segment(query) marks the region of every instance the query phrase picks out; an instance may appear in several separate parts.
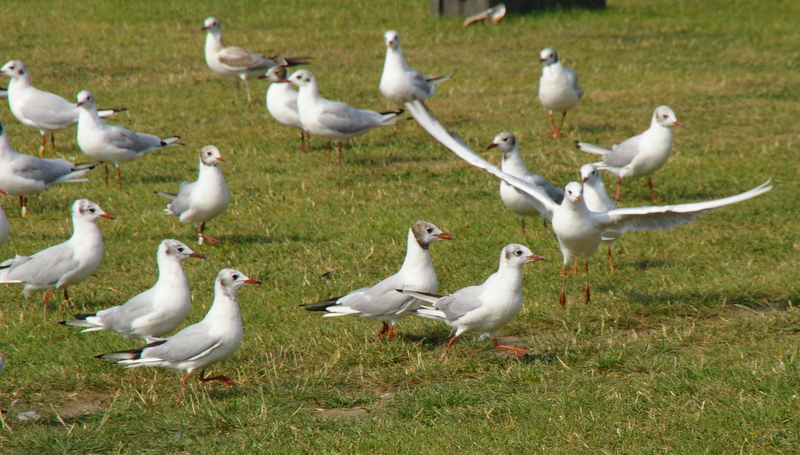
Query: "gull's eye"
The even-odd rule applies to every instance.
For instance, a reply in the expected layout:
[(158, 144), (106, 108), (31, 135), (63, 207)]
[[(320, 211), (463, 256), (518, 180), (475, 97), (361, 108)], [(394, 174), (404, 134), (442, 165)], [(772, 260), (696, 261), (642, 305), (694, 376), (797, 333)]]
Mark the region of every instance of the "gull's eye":
[(93, 213), (95, 213), (96, 210), (92, 207), (91, 206), (88, 210), (88, 212)]
[(518, 249), (519, 250), (515, 250), (515, 254), (516, 256), (520, 256), (522, 255), (522, 251)]
[(430, 234), (433, 232), (433, 229), (431, 228), (429, 228), (425, 231)]
[(181, 247), (180, 247), (176, 249), (178, 250), (177, 251), (180, 253), (181, 253), (185, 250)]
[(238, 280), (239, 276), (238, 274), (234, 274), (233, 276), (232, 274), (232, 278), (235, 280)]

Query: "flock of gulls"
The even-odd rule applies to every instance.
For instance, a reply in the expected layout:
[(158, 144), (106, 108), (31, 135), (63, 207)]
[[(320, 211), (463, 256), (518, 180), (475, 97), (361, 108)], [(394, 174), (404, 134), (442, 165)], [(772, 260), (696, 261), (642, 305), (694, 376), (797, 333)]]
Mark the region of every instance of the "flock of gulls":
[[(486, 148), (501, 151), (501, 168), (489, 163), (438, 121), (425, 103), (436, 91), (436, 85), (451, 79), (451, 75), (428, 77), (408, 67), (396, 31), (385, 32), (386, 57), (379, 89), (399, 109), (386, 112), (361, 110), (321, 97), (317, 80), (309, 70), (287, 71), (287, 67), (311, 63), (309, 57), (269, 56), (223, 43), (220, 21), (210, 16), (203, 24), (206, 32), (205, 59), (210, 70), (245, 83), (249, 103), (253, 102), (247, 79), (264, 78), (272, 82), (266, 93), (266, 107), (277, 122), (300, 131), (302, 152), (309, 151), (311, 135), (328, 140), (328, 163), (331, 158), (332, 142), (336, 141), (340, 165), (342, 141), (400, 121), (405, 110), (436, 140), (470, 164), (500, 178), (500, 200), (520, 217), (524, 235), (525, 217), (538, 215), (550, 222), (563, 257), (563, 286), (558, 302), (565, 306), (568, 266), (574, 261), (573, 273), (577, 273), (579, 259), (585, 260), (585, 302), (590, 300), (589, 259), (605, 242), (613, 274), (612, 244), (624, 232), (670, 228), (691, 221), (710, 210), (750, 199), (771, 190), (769, 181), (743, 193), (721, 199), (677, 205), (617, 208), (622, 179), (649, 176), (663, 166), (672, 152), (672, 126), (682, 126), (669, 106), (655, 107), (649, 129), (610, 148), (579, 142), (578, 149), (600, 156), (600, 161), (581, 166), (579, 180), (558, 188), (526, 167), (515, 134), (501, 131)], [(206, 377), (205, 370), (232, 355), (241, 344), (243, 333), (236, 293), (241, 286), (261, 283), (234, 269), (224, 269), (216, 276), (214, 302), (203, 320), (169, 336), (188, 316), (192, 299), (181, 262), (189, 258), (206, 259), (178, 240), (168, 239), (159, 243), (156, 255), (159, 274), (155, 285), (118, 306), (75, 316), (61, 324), (83, 328), (83, 332), (114, 331), (124, 337), (145, 340), (144, 347), (98, 355), (127, 367), (154, 366), (183, 371), (181, 394), (190, 374), (199, 369), (201, 380), (236, 384), (229, 376)], [(91, 91), (79, 91), (75, 103), (32, 87), (27, 65), (17, 60), (6, 63), (0, 71), (10, 79), (5, 95), (14, 118), (42, 134), (41, 158), (13, 151), (5, 130), (0, 122), (0, 191), (19, 198), (23, 217), (28, 213), (28, 198), (61, 183), (83, 182), (90, 171), (101, 164), (106, 166), (105, 181), (108, 186), (108, 163), (116, 166), (118, 185), (122, 185), (120, 166), (158, 149), (180, 145), (178, 136), (161, 137), (107, 124), (103, 119), (125, 109), (98, 109)], [(304, 305), (307, 310), (323, 312), (325, 317), (358, 316), (382, 323), (378, 336), (395, 339), (395, 324), (404, 317), (414, 315), (444, 322), (455, 331), (442, 353), (442, 359), (460, 335), (473, 332), (492, 339), (494, 346), (524, 356), (526, 350), (498, 344), (498, 331), (516, 315), (522, 306), (522, 265), (544, 259), (521, 244), (510, 244), (500, 250), (498, 270), (482, 283), (444, 295), (437, 294), (438, 282), (428, 248), (437, 241), (455, 238), (427, 221), (417, 221), (408, 230), (406, 257), (397, 273), (371, 286), (319, 302)], [(68, 287), (88, 279), (100, 266), (104, 242), (96, 221), (115, 218), (87, 198), (72, 203), (73, 235), (65, 242), (27, 256), (17, 256), (0, 264), (0, 283), (22, 284), (24, 296), (44, 290), (46, 306), (52, 293), (60, 290), (69, 303)], [(218, 164), (226, 162), (217, 147), (208, 144), (199, 151), (199, 175), (195, 182), (181, 184), (177, 193), (157, 192), (170, 200), (163, 212), (193, 226), (199, 244), (220, 242), (205, 233), (205, 224), (225, 212), (229, 204), (228, 189)], [(539, 54), (543, 70), (539, 85), (539, 99), (550, 114), (551, 131), (547, 134), (558, 140), (567, 112), (575, 107), (583, 96), (575, 73), (564, 67), (556, 51), (547, 47)], [(48, 132), (55, 150), (54, 132), (77, 124), (77, 146), (92, 160), (82, 165), (44, 157)], [(608, 196), (598, 171), (605, 170), (618, 178), (614, 200)], [(7, 219), (0, 209), (0, 246), (10, 234)], [(652, 199), (658, 200), (649, 180)], [(554, 116), (562, 113), (558, 127)]]

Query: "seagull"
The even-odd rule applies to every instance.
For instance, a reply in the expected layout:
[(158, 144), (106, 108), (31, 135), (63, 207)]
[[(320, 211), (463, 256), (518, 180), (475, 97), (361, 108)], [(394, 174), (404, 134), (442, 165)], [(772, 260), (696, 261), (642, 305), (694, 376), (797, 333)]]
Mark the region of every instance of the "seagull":
[(189, 313), (191, 306), (191, 296), (188, 283), (181, 262), (190, 257), (206, 260), (206, 256), (195, 252), (178, 240), (168, 239), (161, 242), (157, 251), (157, 261), (159, 272), (158, 280), (154, 286), (130, 299), (123, 305), (102, 310), (92, 314), (75, 314), (75, 320), (59, 322), (64, 325), (86, 328), (81, 332), (112, 330), (129, 339), (139, 338), (150, 342), (163, 335), (170, 333), (180, 325)]
[(405, 60), (400, 46), (398, 32), (391, 30), (384, 33), (384, 40), (387, 49), (385, 62), (379, 86), (380, 91), (387, 99), (401, 107), (406, 102), (416, 100), (424, 102), (435, 93), (436, 84), (449, 80), (453, 75), (448, 75), (437, 77), (427, 77), (409, 67)]
[[(550, 184), (545, 178), (530, 172), (520, 156), (518, 143), (515, 136), (509, 132), (500, 132), (494, 139), (492, 143), (488, 145), (486, 149), (498, 148), (502, 153), (502, 160), (501, 169), (505, 172), (541, 188), (555, 203), (560, 204), (564, 196), (564, 191)], [(547, 211), (533, 198), (501, 180), (500, 185), (500, 197), (506, 207), (520, 216), (523, 236), (525, 231), (525, 216), (539, 215), (543, 217), (546, 228)]]
[(312, 73), (306, 70), (300, 70), (293, 73), (289, 78), (291, 83), (299, 87), (298, 108), (301, 120), (305, 128), (310, 134), (324, 138), (328, 140), (328, 163), (330, 163), (331, 145), (330, 141), (337, 141), (338, 161), (341, 166), (341, 141), (364, 134), (374, 128), (393, 124), (400, 120), (398, 116), (404, 111), (398, 110), (381, 113), (367, 110), (356, 110), (344, 103), (331, 101), (320, 97), (318, 84)]
[(178, 217), (180, 222), (193, 224), (195, 228), (195, 233), (198, 237), (198, 243), (202, 245), (204, 239), (213, 244), (220, 244), (219, 240), (204, 234), (205, 223), (224, 212), (229, 204), (229, 193), (223, 176), (218, 164), (227, 161), (222, 157), (218, 148), (212, 145), (207, 145), (200, 150), (200, 169), (197, 181), (189, 183), (183, 181), (179, 186), (179, 193), (156, 192), (156, 194), (171, 199), (164, 210), (165, 214)]
[(241, 79), (245, 83), (248, 99), (248, 106), (253, 103), (247, 79), (263, 75), (266, 71), (275, 66), (291, 66), (307, 64), (311, 57), (298, 57), (266, 56), (244, 48), (230, 46), (226, 46), (222, 38), (220, 21), (213, 17), (207, 17), (204, 22), (203, 30), (207, 32), (205, 47), (205, 60), (211, 70), (223, 76)]
[[(598, 170), (593, 164), (584, 164), (580, 170), (581, 180), (583, 183), (583, 195), (585, 204), (590, 211), (598, 213), (609, 212), (618, 208), (616, 204), (608, 196)], [(614, 243), (619, 236), (616, 232), (611, 231), (603, 233), (603, 241), (608, 247), (607, 254), (609, 261), (611, 274), (615, 273), (614, 267), (612, 249)], [(577, 268), (573, 271), (577, 273)]]
[(77, 104), (80, 108), (77, 136), (77, 141), (81, 151), (92, 158), (105, 163), (105, 183), (108, 187), (108, 163), (113, 163), (117, 170), (118, 184), (121, 189), (121, 181), (120, 164), (139, 158), (148, 153), (165, 147), (178, 146), (179, 135), (162, 139), (158, 136), (142, 133), (134, 133), (122, 127), (107, 124), (99, 117), (92, 92), (82, 91), (77, 94)]
[(100, 163), (73, 164), (63, 159), (44, 159), (25, 154), (21, 154), (12, 149), (9, 143), (4, 126), (0, 122), (0, 187), (9, 195), (18, 196), (23, 217), (28, 214), (27, 196), (40, 193), (59, 183), (84, 182), (88, 180), (82, 177)]
[(436, 292), (438, 283), (428, 248), (433, 243), (439, 240), (453, 240), (453, 234), (443, 232), (430, 222), (418, 221), (409, 229), (406, 258), (398, 272), (373, 286), (361, 288), (345, 295), (306, 305), (308, 311), (328, 311), (322, 317), (332, 317), (349, 315), (363, 317), (382, 322), (382, 328), (378, 335), (379, 340), (388, 334), (391, 339), (395, 339), (394, 325), (402, 318), (409, 315), (419, 304), (417, 299), (402, 294), (396, 290), (409, 289), (425, 292)]
[(436, 139), (467, 162), (485, 170), (533, 197), (546, 209), (562, 253), (564, 281), (559, 301), (563, 307), (566, 302), (566, 264), (579, 257), (586, 260), (586, 284), (584, 295), (586, 302), (590, 300), (588, 277), (588, 258), (596, 252), (604, 238), (609, 238), (609, 232), (618, 235), (628, 231), (667, 229), (695, 220), (699, 216), (713, 209), (744, 201), (770, 191), (772, 187), (769, 180), (753, 189), (730, 197), (708, 201), (666, 206), (651, 206), (617, 209), (604, 212), (593, 212), (588, 209), (584, 200), (582, 185), (575, 181), (566, 185), (564, 199), (560, 205), (552, 201), (541, 189), (507, 173), (490, 164), (472, 150), (464, 142), (447, 131), (432, 115), (423, 104), (415, 101), (405, 104), (408, 110), (424, 129)]
[[(540, 62), (543, 66), (543, 73), (539, 82), (539, 99), (543, 106), (548, 109), (552, 130), (547, 133), (557, 140), (561, 135), (561, 128), (568, 111), (576, 106), (583, 94), (578, 85), (577, 75), (571, 70), (563, 67), (557, 53), (551, 47), (541, 50), (540, 57)], [(561, 122), (557, 128), (554, 122), (553, 112), (562, 112)]]
[(102, 235), (96, 223), (99, 218), (116, 219), (104, 211), (95, 203), (87, 199), (80, 199), (72, 204), (73, 234), (66, 242), (50, 247), (31, 256), (17, 256), (0, 264), (0, 283), (24, 284), (23, 293), (26, 298), (33, 292), (46, 291), (44, 302), (46, 309), (49, 303), (49, 297), (53, 290), (63, 289), (64, 299), (70, 302), (67, 291), (68, 286), (82, 282), (94, 274), (101, 262), (103, 251), (103, 242)]
[[(306, 137), (307, 133), (300, 119), (298, 108), (298, 92), (293, 89), (291, 84), (287, 79), (287, 71), (285, 66), (273, 66), (265, 75), (259, 76), (260, 79), (265, 78), (273, 82), (267, 90), (266, 99), (266, 105), (269, 112), (273, 118), (283, 125), (299, 129), (301, 133), (301, 151), (306, 153)], [(309, 138), (309, 152), (310, 150), (310, 136)]]
[[(53, 150), (55, 150), (54, 131), (67, 128), (78, 121), (79, 111), (76, 105), (57, 95), (37, 89), (30, 84), (30, 77), (26, 65), (18, 60), (13, 60), (6, 63), (0, 70), (5, 75), (11, 78), (7, 91), (7, 95), (10, 109), (15, 117), (26, 126), (39, 130), (42, 137), (42, 143), (39, 156), (43, 156), (46, 146), (47, 135), (49, 131)], [(106, 110), (102, 110), (97, 114), (101, 117), (106, 117), (127, 110), (125, 107)]]
[(235, 381), (226, 376), (205, 377), (205, 370), (215, 364), (230, 357), (241, 344), (243, 332), (238, 302), (236, 295), (238, 289), (246, 284), (263, 284), (258, 280), (249, 278), (239, 271), (232, 269), (222, 269), (215, 280), (215, 296), (212, 306), (203, 320), (182, 330), (168, 338), (151, 342), (140, 348), (99, 355), (95, 357), (105, 359), (117, 359), (117, 363), (129, 368), (144, 366), (160, 367), (186, 372), (182, 379), (178, 402), (182, 396), (184, 387), (190, 374), (195, 370), (200, 369), (200, 382), (220, 381), (229, 386), (236, 385)]
[(658, 201), (653, 189), (651, 174), (663, 166), (671, 154), (673, 143), (672, 126), (683, 126), (677, 119), (673, 110), (667, 106), (663, 105), (656, 108), (653, 113), (649, 129), (642, 133), (626, 140), (610, 149), (583, 142), (576, 142), (578, 148), (583, 151), (603, 156), (601, 161), (593, 164), (599, 169), (606, 170), (617, 176), (616, 191), (614, 202), (618, 202), (620, 195), (620, 186), (623, 178), (643, 176), (648, 176), (648, 183), (652, 200)]
[(498, 330), (516, 316), (522, 306), (522, 266), (528, 262), (546, 260), (541, 256), (533, 254), (527, 247), (519, 244), (509, 244), (501, 251), (498, 271), (489, 277), (480, 285), (467, 287), (445, 296), (410, 290), (397, 290), (403, 293), (431, 303), (433, 306), (422, 306), (415, 311), (419, 316), (444, 322), (457, 331), (450, 339), (441, 357), (443, 359), (457, 337), (466, 332), (481, 332), (480, 340), (487, 336), (493, 338), (494, 347), (511, 351), (518, 355), (527, 355), (528, 351), (513, 347), (501, 345), (497, 341)]

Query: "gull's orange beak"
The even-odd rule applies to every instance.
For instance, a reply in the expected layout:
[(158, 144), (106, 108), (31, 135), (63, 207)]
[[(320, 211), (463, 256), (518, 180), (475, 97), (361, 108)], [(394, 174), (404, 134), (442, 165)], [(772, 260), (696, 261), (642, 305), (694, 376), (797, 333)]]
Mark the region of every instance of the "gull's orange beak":
[(99, 216), (102, 218), (104, 218), (112, 220), (116, 220), (117, 219), (113, 216), (106, 213), (104, 213)]
[(455, 236), (453, 234), (444, 232), (440, 234), (435, 234), (434, 236), (441, 240), (454, 240), (455, 238)]
[(195, 252), (191, 252), (193, 253), (189, 254), (189, 257), (192, 257), (200, 259), (206, 259), (208, 258), (204, 255), (200, 253)]
[(499, 145), (495, 143), (493, 143), (489, 144), (486, 148), (486, 150), (493, 149), (491, 148), (495, 148)]
[(254, 279), (249, 279), (244, 281), (246, 282), (244, 283), (249, 284), (262, 284), (262, 282), (258, 280)]
[(545, 261), (546, 259), (545, 257), (534, 254), (535, 255), (528, 256), (528, 259), (531, 261)]

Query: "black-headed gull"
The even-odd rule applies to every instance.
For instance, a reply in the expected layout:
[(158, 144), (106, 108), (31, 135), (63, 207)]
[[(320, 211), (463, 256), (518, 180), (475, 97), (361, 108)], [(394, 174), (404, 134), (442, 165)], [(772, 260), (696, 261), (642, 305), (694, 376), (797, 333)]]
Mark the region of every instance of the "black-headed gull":
[[(266, 98), (266, 104), (268, 111), (272, 116), (276, 120), (283, 125), (299, 129), (301, 133), (301, 152), (307, 152), (306, 145), (306, 137), (307, 133), (301, 121), (298, 109), (298, 92), (293, 89), (292, 85), (287, 79), (287, 71), (285, 66), (274, 66), (264, 75), (258, 77), (265, 78), (272, 82), (267, 91)], [(308, 151), (310, 151), (310, 138), (309, 136)]]
[(105, 163), (105, 184), (108, 185), (108, 163), (113, 163), (117, 169), (118, 184), (121, 188), (121, 179), (120, 164), (134, 160), (141, 157), (150, 152), (166, 147), (182, 145), (177, 143), (180, 137), (175, 136), (162, 139), (157, 136), (149, 134), (132, 132), (120, 126), (106, 124), (98, 114), (94, 98), (90, 91), (80, 91), (77, 96), (77, 105), (80, 109), (77, 136), (77, 142), (82, 152), (92, 158)]
[(224, 212), (229, 204), (229, 192), (218, 163), (228, 162), (222, 157), (218, 148), (212, 145), (207, 145), (200, 150), (200, 162), (198, 179), (194, 182), (182, 182), (179, 186), (179, 193), (156, 192), (156, 194), (171, 199), (164, 210), (165, 214), (174, 216), (184, 223), (193, 223), (199, 244), (203, 244), (204, 239), (214, 244), (221, 243), (216, 239), (204, 234), (205, 223)]
[(380, 92), (388, 99), (402, 108), (405, 102), (416, 100), (424, 102), (435, 93), (436, 84), (449, 80), (453, 75), (434, 77), (425, 76), (408, 66), (405, 60), (400, 46), (398, 32), (391, 30), (384, 33), (384, 40), (387, 50), (383, 71), (379, 85)]
[(232, 379), (226, 376), (205, 377), (205, 370), (215, 364), (232, 356), (241, 343), (243, 336), (243, 332), (238, 302), (236, 294), (238, 289), (246, 284), (261, 284), (261, 281), (249, 278), (239, 271), (232, 269), (222, 269), (216, 278), (214, 287), (215, 293), (213, 304), (202, 321), (187, 327), (170, 337), (152, 342), (140, 348), (99, 355), (96, 358), (109, 359), (117, 359), (117, 363), (130, 368), (144, 366), (159, 367), (186, 372), (182, 379), (178, 402), (181, 399), (184, 387), (190, 374), (196, 370), (200, 370), (200, 382), (221, 381), (230, 386), (237, 385)]
[(178, 240), (168, 239), (160, 243), (157, 250), (158, 279), (154, 286), (130, 299), (122, 305), (102, 310), (92, 314), (75, 314), (75, 320), (60, 322), (64, 325), (86, 328), (81, 332), (112, 330), (129, 339), (138, 338), (149, 341), (173, 331), (183, 322), (191, 308), (191, 296), (189, 286), (181, 262), (189, 257), (205, 259), (204, 255), (195, 252)]
[(404, 111), (400, 110), (381, 113), (372, 111), (355, 109), (342, 102), (331, 101), (320, 96), (318, 84), (312, 73), (306, 70), (300, 70), (293, 73), (289, 78), (290, 82), (299, 88), (298, 103), (298, 109), (302, 123), (310, 134), (321, 137), (328, 140), (328, 163), (330, 163), (331, 145), (330, 141), (337, 141), (338, 161), (341, 166), (341, 141), (364, 134), (374, 128), (393, 124), (400, 120), (398, 116)]
[[(581, 180), (583, 183), (583, 195), (584, 201), (588, 209), (593, 212), (609, 212), (618, 208), (616, 204), (610, 199), (597, 169), (593, 164), (586, 164), (581, 167), (580, 172)], [(603, 242), (608, 246), (607, 255), (609, 261), (611, 274), (615, 272), (613, 260), (612, 248), (614, 243), (619, 236), (616, 232), (611, 231), (603, 233)]]
[(207, 17), (204, 22), (203, 30), (207, 32), (205, 47), (205, 60), (211, 70), (223, 76), (236, 78), (238, 87), (238, 80), (244, 81), (246, 87), (248, 99), (248, 105), (252, 104), (252, 100), (247, 79), (258, 77), (274, 66), (294, 66), (308, 63), (309, 57), (298, 57), (266, 56), (248, 49), (232, 46), (226, 46), (222, 38), (220, 21), (213, 17)]
[[(530, 172), (521, 157), (516, 137), (511, 132), (500, 132), (494, 139), (492, 143), (488, 145), (486, 149), (496, 148), (502, 152), (501, 169), (505, 172), (540, 187), (553, 201), (560, 204), (564, 196), (563, 189), (555, 187), (542, 176)], [(533, 198), (501, 180), (500, 185), (500, 197), (506, 207), (520, 216), (523, 236), (525, 232), (525, 216), (541, 215), (546, 226), (547, 211)]]
[(82, 282), (94, 274), (101, 262), (103, 251), (103, 242), (102, 235), (96, 223), (99, 218), (116, 219), (104, 211), (95, 203), (87, 199), (82, 199), (74, 202), (72, 206), (73, 234), (66, 242), (51, 247), (29, 256), (17, 256), (0, 264), (0, 283), (9, 283), (24, 284), (23, 293), (26, 298), (33, 292), (46, 291), (44, 301), (46, 308), (49, 302), (49, 297), (53, 290), (62, 289), (65, 300), (69, 301), (66, 287)]
[[(44, 154), (46, 144), (47, 135), (49, 131), (53, 149), (55, 150), (54, 131), (67, 128), (78, 121), (79, 111), (76, 105), (57, 95), (37, 89), (31, 85), (29, 72), (25, 64), (17, 59), (6, 63), (0, 70), (5, 75), (11, 78), (7, 94), (10, 109), (15, 117), (26, 126), (39, 130), (42, 137), (42, 144), (40, 150), (40, 155)], [(106, 117), (125, 110), (125, 108), (118, 108), (99, 111), (98, 115)]]
[[(552, 48), (545, 48), (540, 53), (540, 61), (543, 73), (539, 81), (539, 98), (542, 105), (549, 110), (550, 121), (552, 129), (547, 133), (557, 140), (561, 135), (561, 129), (568, 110), (575, 107), (583, 94), (579, 87), (577, 75), (571, 70), (563, 67), (558, 55)], [(562, 112), (562, 120), (557, 128), (555, 124), (552, 112)]]
[(345, 295), (306, 305), (308, 311), (327, 311), (324, 317), (344, 316), (348, 315), (362, 317), (382, 322), (382, 328), (377, 337), (382, 338), (388, 333), (391, 339), (395, 339), (394, 325), (402, 318), (411, 314), (419, 303), (415, 298), (400, 293), (396, 289), (408, 289), (431, 293), (436, 291), (438, 283), (428, 248), (433, 243), (439, 240), (450, 240), (454, 238), (452, 234), (443, 232), (430, 222), (418, 221), (408, 231), (407, 251), (403, 264), (398, 272), (373, 286), (361, 288)]
[(519, 356), (529, 353), (522, 349), (501, 345), (497, 341), (498, 330), (515, 317), (521, 308), (523, 299), (522, 292), (522, 266), (530, 261), (546, 260), (541, 256), (533, 254), (527, 247), (519, 244), (510, 244), (502, 249), (498, 270), (479, 285), (467, 287), (445, 296), (410, 290), (401, 290), (404, 293), (432, 303), (431, 307), (423, 306), (415, 311), (419, 316), (444, 322), (456, 331), (449, 341), (441, 357), (444, 357), (458, 336), (466, 332), (476, 332), (481, 333), (480, 339), (491, 336), (495, 347), (512, 351)]
[(73, 164), (63, 159), (44, 159), (19, 153), (12, 149), (9, 143), (4, 126), (0, 122), (0, 187), (9, 195), (18, 196), (23, 216), (27, 216), (27, 197), (42, 192), (56, 184), (63, 183), (86, 182), (85, 175), (99, 163)]
[(657, 201), (652, 183), (651, 174), (663, 166), (671, 154), (673, 143), (673, 137), (672, 126), (683, 126), (677, 119), (673, 110), (667, 106), (663, 105), (656, 108), (652, 115), (650, 127), (644, 132), (611, 147), (611, 149), (583, 142), (576, 142), (578, 148), (582, 151), (603, 156), (601, 161), (593, 164), (599, 169), (608, 171), (618, 177), (614, 202), (618, 202), (620, 195), (620, 188), (623, 178), (647, 176), (650, 194), (653, 201)]
[(485, 170), (535, 198), (547, 210), (564, 259), (564, 285), (559, 300), (560, 305), (565, 305), (566, 267), (569, 262), (580, 257), (587, 260), (585, 269), (587, 280), (584, 295), (587, 302), (590, 298), (588, 279), (588, 258), (596, 252), (604, 238), (611, 232), (619, 235), (628, 231), (666, 229), (686, 223), (711, 210), (755, 197), (773, 189), (768, 181), (748, 191), (726, 198), (702, 202), (664, 206), (652, 206), (617, 209), (600, 213), (590, 211), (586, 206), (582, 193), (583, 189), (581, 183), (571, 182), (565, 188), (565, 197), (560, 205), (553, 202), (541, 189), (507, 173), (492, 165), (469, 148), (464, 142), (447, 131), (432, 115), (422, 102), (405, 103), (408, 110), (420, 124), (437, 140), (469, 163)]

